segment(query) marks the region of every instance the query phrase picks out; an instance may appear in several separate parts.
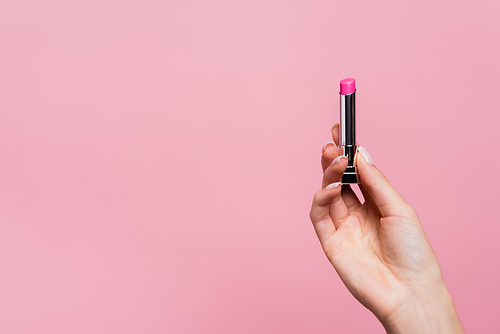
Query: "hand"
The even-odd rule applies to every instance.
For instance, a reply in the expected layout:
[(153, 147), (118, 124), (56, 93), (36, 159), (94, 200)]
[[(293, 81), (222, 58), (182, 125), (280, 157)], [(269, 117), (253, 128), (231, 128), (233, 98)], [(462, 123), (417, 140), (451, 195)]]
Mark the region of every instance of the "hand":
[(414, 210), (399, 194), (380, 171), (373, 164), (368, 152), (362, 146), (358, 150), (357, 156), (358, 169), (361, 182), (359, 186), (365, 201), (361, 203), (349, 185), (341, 186), (339, 182), (347, 164), (347, 158), (337, 155), (339, 129), (337, 123), (332, 129), (332, 136), (335, 143), (328, 143), (324, 148), (321, 161), (324, 173), (322, 189), (315, 194), (310, 214), (316, 232), (325, 253), (349, 291), (380, 320), (388, 333), (463, 333), (459, 319), (450, 296), (444, 284), (439, 263)]

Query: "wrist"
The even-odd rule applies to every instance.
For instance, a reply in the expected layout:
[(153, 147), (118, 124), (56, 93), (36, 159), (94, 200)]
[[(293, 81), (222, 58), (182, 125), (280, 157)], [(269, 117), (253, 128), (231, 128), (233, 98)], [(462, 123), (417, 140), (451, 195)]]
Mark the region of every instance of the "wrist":
[(438, 333), (442, 334), (453, 333), (464, 333), (454, 305), (450, 295), (443, 281), (434, 286), (417, 289), (413, 295), (386, 319), (381, 321), (388, 334), (411, 333), (423, 333), (427, 334)]

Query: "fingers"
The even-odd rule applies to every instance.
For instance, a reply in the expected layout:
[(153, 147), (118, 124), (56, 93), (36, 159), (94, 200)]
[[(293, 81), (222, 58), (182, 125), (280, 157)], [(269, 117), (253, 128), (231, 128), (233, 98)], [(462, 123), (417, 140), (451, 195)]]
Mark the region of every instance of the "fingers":
[(323, 187), (327, 190), (333, 187), (338, 188), (333, 194), (328, 205), (328, 213), (332, 223), (337, 228), (342, 222), (346, 220), (349, 214), (348, 209), (344, 201), (343, 195), (343, 190), (344, 186), (339, 186), (342, 175), (346, 168), (348, 163), (346, 156), (339, 156), (334, 159), (329, 167), (325, 171), (323, 177)]
[(336, 182), (326, 188), (319, 190), (314, 197), (310, 213), (310, 217), (319, 239), (322, 244), (328, 240), (335, 232), (336, 228), (330, 215), (330, 205), (334, 199), (340, 197), (341, 190), (341, 186), (340, 182)]
[(348, 218), (349, 212), (343, 197), (345, 197), (351, 207), (357, 206), (361, 205), (357, 197), (349, 186), (342, 187), (340, 182), (342, 175), (348, 164), (346, 156), (338, 156), (339, 130), (339, 124), (335, 124), (331, 129), (333, 142), (327, 143), (323, 148), (321, 161), (324, 174), (323, 177), (322, 189), (317, 192), (314, 197), (310, 215), (317, 234), (322, 243), (331, 237), (335, 232), (337, 227)]
[(324, 171), (322, 187), (323, 188), (332, 183), (340, 181), (343, 173), (347, 167), (348, 161), (345, 156), (337, 156), (331, 163)]
[(349, 211), (350, 212), (357, 209), (358, 208), (362, 205), (356, 194), (354, 192), (350, 185), (344, 185), (342, 188), (342, 197), (346, 206)]
[(336, 146), (340, 145), (339, 144), (339, 124), (337, 123), (333, 125), (331, 129), (332, 137), (333, 140)]
[(326, 169), (338, 155), (338, 151), (339, 133), (339, 124), (337, 123), (338, 124), (334, 124), (331, 130), (333, 142), (327, 142), (323, 148), (323, 149), (321, 162), (323, 171), (323, 173)]
[(338, 153), (338, 149), (333, 142), (327, 142), (323, 148), (323, 151), (321, 159), (321, 163), (323, 171), (324, 172), (329, 167), (333, 160), (337, 157)]
[(394, 216), (404, 216), (408, 214), (409, 210), (414, 211), (411, 207), (401, 196), (390, 183), (383, 173), (374, 166), (370, 156), (364, 147), (359, 147), (357, 163), (361, 181), (363, 194), (367, 193), (364, 199), (370, 198), (374, 201), (383, 217)]

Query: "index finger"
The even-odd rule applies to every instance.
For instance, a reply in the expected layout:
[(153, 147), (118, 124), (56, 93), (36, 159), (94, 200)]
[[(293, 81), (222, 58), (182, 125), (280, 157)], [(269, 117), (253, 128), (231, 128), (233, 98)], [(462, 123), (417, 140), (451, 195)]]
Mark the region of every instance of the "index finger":
[(328, 143), (323, 147), (323, 151), (321, 159), (321, 163), (323, 171), (324, 172), (332, 162), (338, 155), (339, 130), (339, 123), (335, 123), (331, 129), (332, 138), (334, 142), (335, 145), (332, 145), (332, 143)]
[(334, 141), (336, 146), (340, 145), (339, 144), (339, 123), (337, 123), (333, 125), (331, 129), (332, 137), (333, 141)]

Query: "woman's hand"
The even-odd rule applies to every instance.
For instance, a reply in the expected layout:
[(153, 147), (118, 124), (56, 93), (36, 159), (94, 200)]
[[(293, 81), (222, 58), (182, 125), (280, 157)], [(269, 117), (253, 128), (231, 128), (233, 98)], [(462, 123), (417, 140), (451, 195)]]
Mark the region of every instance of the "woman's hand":
[(353, 296), (375, 314), (389, 333), (464, 333), (450, 296), (445, 286), (437, 258), (428, 240), (415, 211), (399, 194), (392, 186), (387, 179), (373, 164), (370, 156), (362, 146), (358, 150), (357, 164), (361, 182), (360, 189), (365, 200), (362, 204), (349, 185), (341, 186), (339, 182), (347, 164), (347, 158), (337, 155), (339, 129), (337, 123), (332, 129), (332, 135), (335, 143), (328, 143), (324, 148), (321, 161), (324, 173), (322, 189), (315, 194), (310, 214), (316, 232), (326, 255)]

